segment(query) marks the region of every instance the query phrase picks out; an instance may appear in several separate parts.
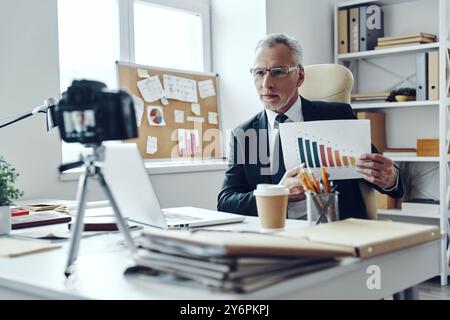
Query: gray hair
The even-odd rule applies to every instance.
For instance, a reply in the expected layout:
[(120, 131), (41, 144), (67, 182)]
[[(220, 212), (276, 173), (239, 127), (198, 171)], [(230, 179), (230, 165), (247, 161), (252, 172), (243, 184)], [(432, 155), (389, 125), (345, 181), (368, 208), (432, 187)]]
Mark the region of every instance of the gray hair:
[(294, 57), (295, 63), (301, 66), (303, 65), (303, 50), (299, 42), (294, 38), (284, 34), (270, 34), (267, 35), (259, 41), (255, 49), (255, 53), (259, 48), (271, 48), (278, 44), (284, 44), (292, 50)]

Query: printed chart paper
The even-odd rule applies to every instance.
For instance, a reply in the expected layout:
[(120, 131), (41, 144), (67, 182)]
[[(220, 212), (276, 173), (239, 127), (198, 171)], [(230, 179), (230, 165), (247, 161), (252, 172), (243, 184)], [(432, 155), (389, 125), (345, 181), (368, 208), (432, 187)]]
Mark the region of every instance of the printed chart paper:
[(356, 162), (362, 154), (371, 153), (370, 120), (334, 120), (332, 121), (319, 121), (286, 123), (280, 124), (280, 135), (282, 144), (284, 160), (286, 169), (290, 169), (300, 165), (303, 163), (312, 170), (316, 177), (320, 177), (320, 167), (326, 167), (331, 179), (333, 180), (350, 179), (360, 179), (361, 175), (356, 170), (355, 166)]
[(201, 108), (200, 104), (196, 103), (195, 103), (191, 105), (191, 109), (192, 113), (193, 113), (197, 116), (200, 116), (201, 114)]
[(158, 106), (148, 106), (147, 109), (147, 119), (150, 126), (166, 126), (165, 122), (162, 107)]
[(202, 99), (213, 96), (217, 95), (216, 94), (213, 81), (211, 80), (206, 80), (204, 81), (199, 81), (198, 84), (199, 90), (199, 94)]
[(184, 123), (184, 111), (182, 110), (174, 110), (174, 115), (175, 123)]
[(209, 124), (212, 124), (217, 125), (218, 123), (218, 113), (214, 112), (209, 112), (208, 115), (208, 120)]
[(164, 86), (166, 95), (165, 96), (170, 99), (174, 99), (187, 102), (191, 102), (196, 103), (198, 102), (197, 89), (197, 84), (195, 80), (179, 77), (168, 75), (164, 75), (163, 78)]
[(134, 95), (132, 95), (132, 97), (134, 105), (136, 117), (137, 125), (139, 127), (141, 123), (144, 110), (144, 102), (141, 98)]
[(142, 96), (146, 102), (152, 102), (156, 101), (160, 99), (164, 96), (164, 91), (159, 78), (158, 76), (153, 76), (137, 82), (137, 85), (142, 95)]
[(149, 154), (155, 154), (158, 150), (157, 141), (157, 137), (149, 136), (148, 136), (147, 140), (147, 144), (146, 153)]

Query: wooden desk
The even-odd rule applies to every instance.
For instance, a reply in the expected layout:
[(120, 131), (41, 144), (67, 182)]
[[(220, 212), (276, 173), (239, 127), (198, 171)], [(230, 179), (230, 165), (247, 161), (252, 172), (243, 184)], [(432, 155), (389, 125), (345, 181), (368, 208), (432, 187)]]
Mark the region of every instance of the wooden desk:
[[(439, 274), (440, 241), (435, 241), (363, 261), (356, 258), (347, 258), (338, 266), (288, 280), (249, 294), (234, 294), (213, 292), (203, 288), (195, 288), (164, 283), (137, 276), (125, 277), (122, 272), (134, 263), (123, 245), (121, 234), (109, 234), (82, 239), (76, 273), (73, 279), (66, 280), (63, 273), (68, 253), (68, 242), (64, 243), (62, 249), (16, 258), (0, 258), (0, 299), (22, 299), (27, 298), (38, 299), (194, 299), (208, 300), (213, 299), (234, 300), (241, 299), (380, 299), (414, 286)], [(368, 290), (366, 282), (369, 277), (367, 269), (371, 264), (381, 268), (381, 289)], [(248, 217), (244, 223), (214, 227), (221, 229), (258, 229), (257, 218)], [(306, 226), (306, 222), (288, 220), (287, 229), (302, 228)]]

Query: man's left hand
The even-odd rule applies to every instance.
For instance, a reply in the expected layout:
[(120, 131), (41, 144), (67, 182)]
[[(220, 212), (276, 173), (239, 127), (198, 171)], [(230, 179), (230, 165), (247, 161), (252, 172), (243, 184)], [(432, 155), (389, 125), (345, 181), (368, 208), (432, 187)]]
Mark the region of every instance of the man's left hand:
[(362, 175), (365, 180), (378, 186), (384, 189), (388, 189), (393, 187), (397, 181), (398, 171), (394, 166), (393, 161), (379, 154), (363, 154), (359, 159), (356, 164), (357, 170)]

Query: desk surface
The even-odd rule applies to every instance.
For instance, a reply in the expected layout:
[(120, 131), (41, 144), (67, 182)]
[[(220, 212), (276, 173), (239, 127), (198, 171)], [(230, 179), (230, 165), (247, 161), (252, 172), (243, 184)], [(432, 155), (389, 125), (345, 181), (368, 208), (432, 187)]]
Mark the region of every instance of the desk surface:
[[(435, 241), (363, 261), (356, 258), (345, 258), (338, 266), (287, 280), (266, 288), (247, 294), (235, 294), (215, 292), (204, 288), (197, 288), (165, 283), (140, 276), (123, 276), (125, 268), (133, 265), (133, 261), (125, 248), (121, 234), (114, 233), (82, 239), (75, 275), (66, 281), (63, 272), (68, 254), (68, 242), (63, 243), (62, 249), (15, 258), (0, 258), (0, 298), (91, 299), (198, 299), (206, 300), (213, 299), (233, 300), (242, 299), (379, 299), (416, 285), (439, 274), (440, 241)], [(367, 286), (368, 273), (366, 268), (374, 264), (381, 268), (381, 289), (369, 290)], [(212, 228), (240, 230), (258, 230), (257, 218), (247, 217), (244, 223), (217, 226)], [(288, 220), (287, 229), (293, 230), (306, 227), (306, 222)], [(140, 231), (136, 231), (133, 235), (138, 235)]]

